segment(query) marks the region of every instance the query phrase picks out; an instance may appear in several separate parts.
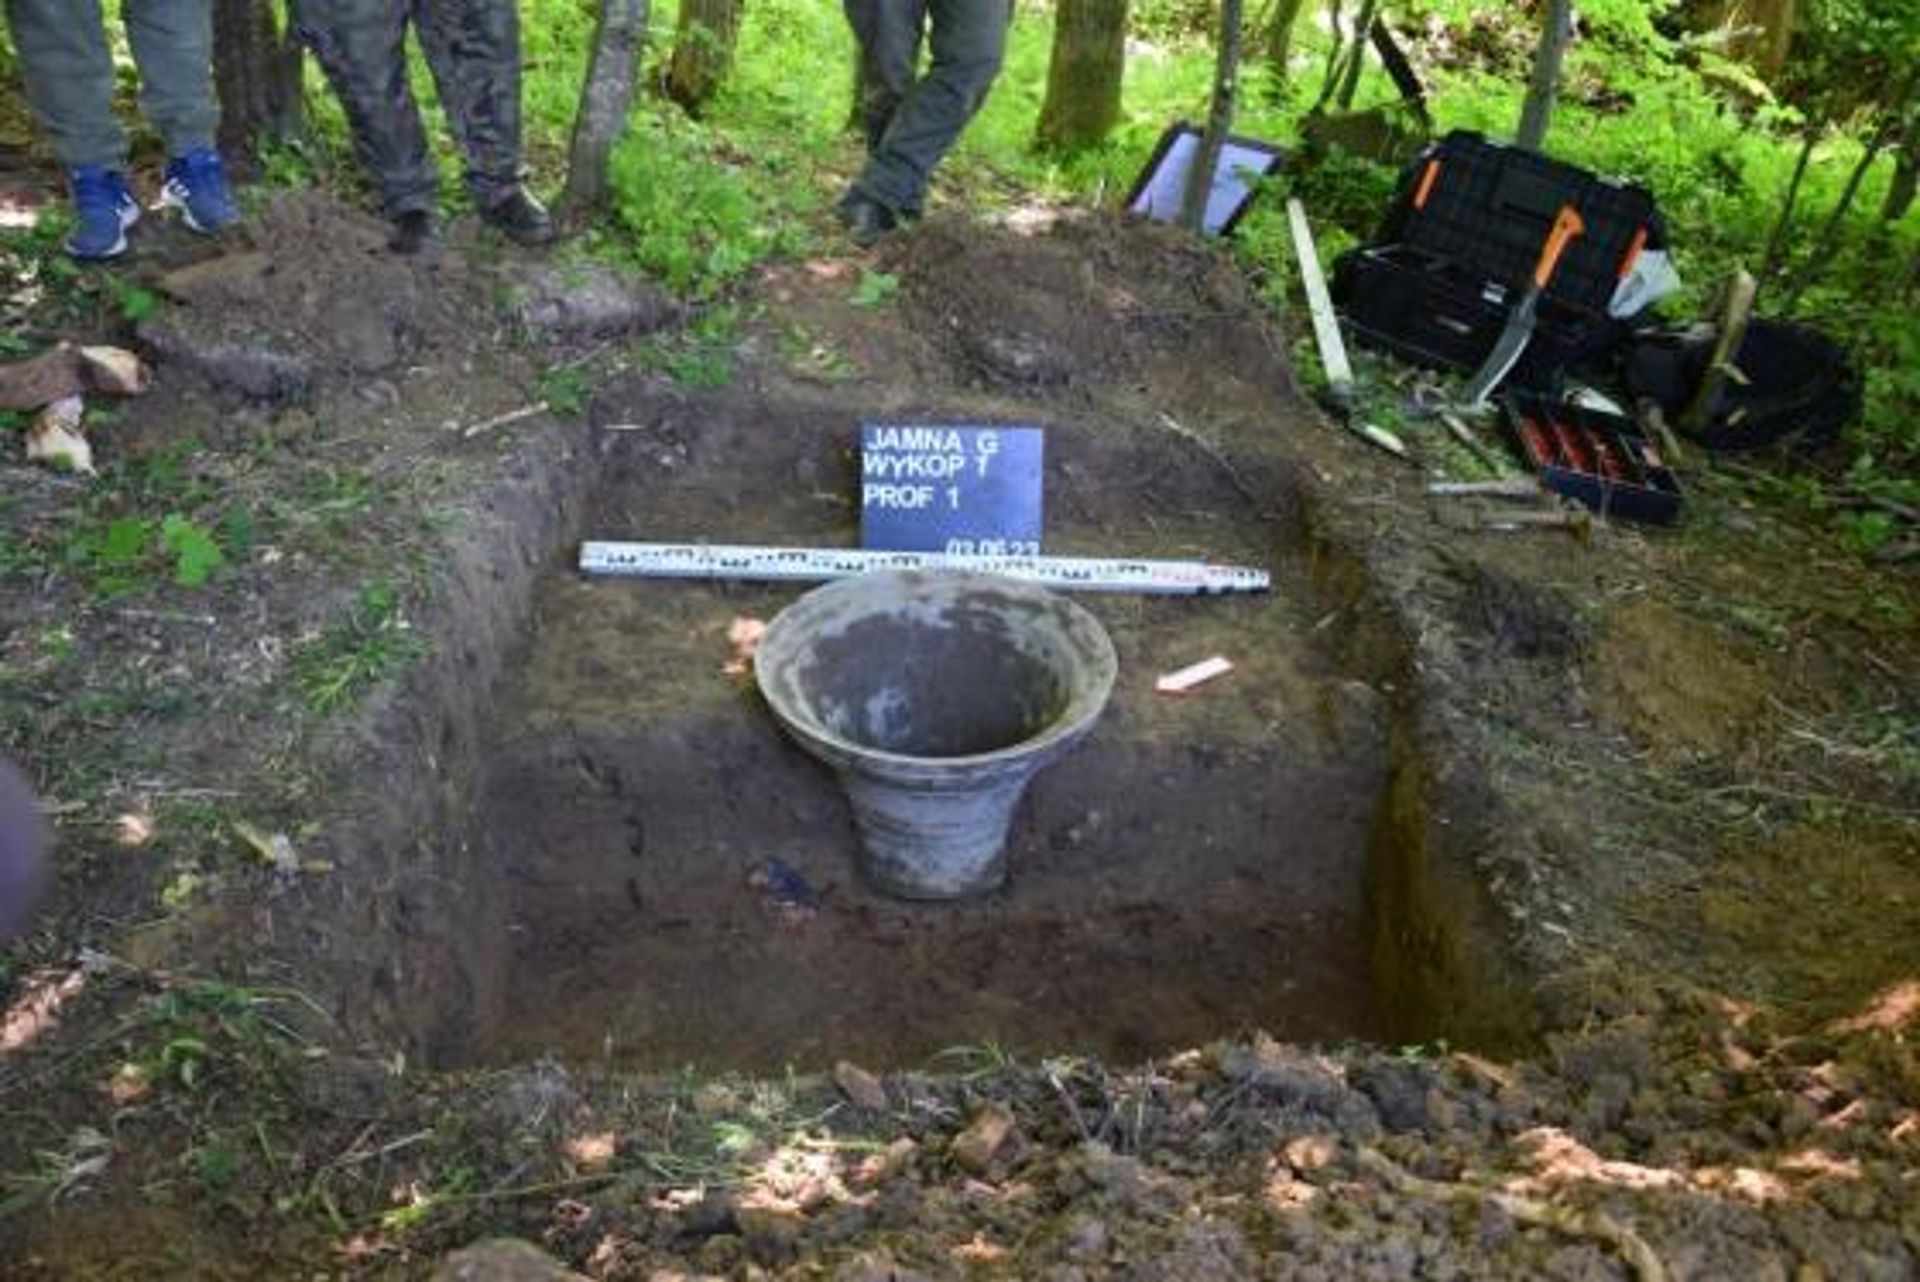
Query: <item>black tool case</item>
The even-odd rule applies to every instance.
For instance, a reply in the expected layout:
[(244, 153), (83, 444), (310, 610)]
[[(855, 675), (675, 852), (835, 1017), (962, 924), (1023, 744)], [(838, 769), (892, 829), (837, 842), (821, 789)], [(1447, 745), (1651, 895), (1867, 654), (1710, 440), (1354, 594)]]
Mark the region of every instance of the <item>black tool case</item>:
[(1684, 499), (1678, 481), (1657, 448), (1634, 430), (1632, 419), (1524, 390), (1507, 392), (1498, 399), (1513, 443), (1545, 489), (1579, 501), (1602, 516), (1669, 525), (1679, 523)]
[(1462, 371), (1476, 370), (1496, 342), (1535, 268), (1559, 210), (1572, 204), (1586, 229), (1569, 244), (1541, 298), (1534, 338), (1510, 378), (1514, 385), (1551, 389), (1566, 369), (1598, 362), (1627, 340), (1628, 326), (1608, 313), (1616, 288), (1643, 250), (1663, 247), (1662, 224), (1649, 191), (1460, 130), (1423, 151), (1403, 174), (1388, 215), (1370, 245), (1343, 256), (1336, 265), (1333, 294), (1359, 341), (1425, 366)]

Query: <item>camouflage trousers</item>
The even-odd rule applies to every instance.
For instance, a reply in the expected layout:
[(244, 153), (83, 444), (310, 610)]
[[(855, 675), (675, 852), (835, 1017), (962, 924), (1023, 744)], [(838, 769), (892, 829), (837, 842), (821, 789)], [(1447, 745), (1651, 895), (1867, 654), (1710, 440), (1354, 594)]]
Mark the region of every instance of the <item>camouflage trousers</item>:
[(517, 0), (293, 0), (294, 27), (303, 43), (313, 51), (345, 109), (361, 163), (376, 186), (388, 217), (435, 208), (438, 190), (437, 175), (418, 105), (409, 84), (404, 41), (411, 24), (426, 56), (451, 131), (466, 160), (466, 181), (477, 204), (485, 208), (522, 181), (519, 27)]
[[(863, 94), (862, 115), (869, 153), (868, 163), (853, 184), (856, 190), (896, 211), (916, 216), (921, 210), (931, 173), (978, 110), (1002, 65), (1011, 13), (1010, 0), (844, 0), (844, 10), (861, 49)], [(923, 43), (931, 54), (923, 75), (918, 69)]]

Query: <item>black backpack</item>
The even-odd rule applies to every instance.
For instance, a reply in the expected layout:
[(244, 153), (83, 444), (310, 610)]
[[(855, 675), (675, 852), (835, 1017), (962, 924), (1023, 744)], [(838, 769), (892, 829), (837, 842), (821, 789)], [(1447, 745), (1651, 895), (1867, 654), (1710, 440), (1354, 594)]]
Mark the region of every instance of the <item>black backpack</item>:
[[(1804, 325), (1755, 319), (1732, 363), (1746, 379), (1726, 377), (1705, 426), (1687, 434), (1709, 450), (1742, 451), (1788, 442), (1796, 449), (1810, 452), (1832, 443), (1861, 415), (1862, 382), (1846, 349), (1823, 333)], [(1710, 330), (1659, 328), (1637, 332), (1625, 356), (1624, 378), (1635, 399), (1654, 400), (1675, 422), (1691, 401), (1711, 359), (1714, 340)]]

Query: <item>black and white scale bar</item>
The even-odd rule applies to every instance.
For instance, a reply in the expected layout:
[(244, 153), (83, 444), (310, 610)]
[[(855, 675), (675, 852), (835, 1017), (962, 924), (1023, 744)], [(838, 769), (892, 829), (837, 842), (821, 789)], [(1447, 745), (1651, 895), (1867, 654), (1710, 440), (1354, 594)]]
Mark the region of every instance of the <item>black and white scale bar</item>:
[(1062, 590), (1179, 595), (1267, 592), (1272, 586), (1269, 572), (1254, 568), (1189, 561), (1059, 557), (971, 555), (857, 549), (796, 548), (772, 546), (644, 543), (600, 541), (583, 543), (578, 566), (584, 574), (601, 576), (776, 581), (824, 581), (881, 569), (923, 570), (954, 569), (996, 574)]

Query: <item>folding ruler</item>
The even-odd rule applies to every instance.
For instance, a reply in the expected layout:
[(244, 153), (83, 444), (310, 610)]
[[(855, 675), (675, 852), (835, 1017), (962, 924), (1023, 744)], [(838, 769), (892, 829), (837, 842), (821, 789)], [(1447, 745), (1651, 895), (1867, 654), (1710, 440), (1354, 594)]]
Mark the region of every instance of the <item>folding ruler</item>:
[(777, 581), (824, 581), (881, 569), (923, 570), (954, 569), (990, 573), (1064, 590), (1182, 595), (1267, 592), (1272, 585), (1267, 570), (1194, 561), (956, 554), (855, 549), (797, 548), (772, 546), (601, 542), (583, 542), (578, 566), (583, 573), (602, 576)]

